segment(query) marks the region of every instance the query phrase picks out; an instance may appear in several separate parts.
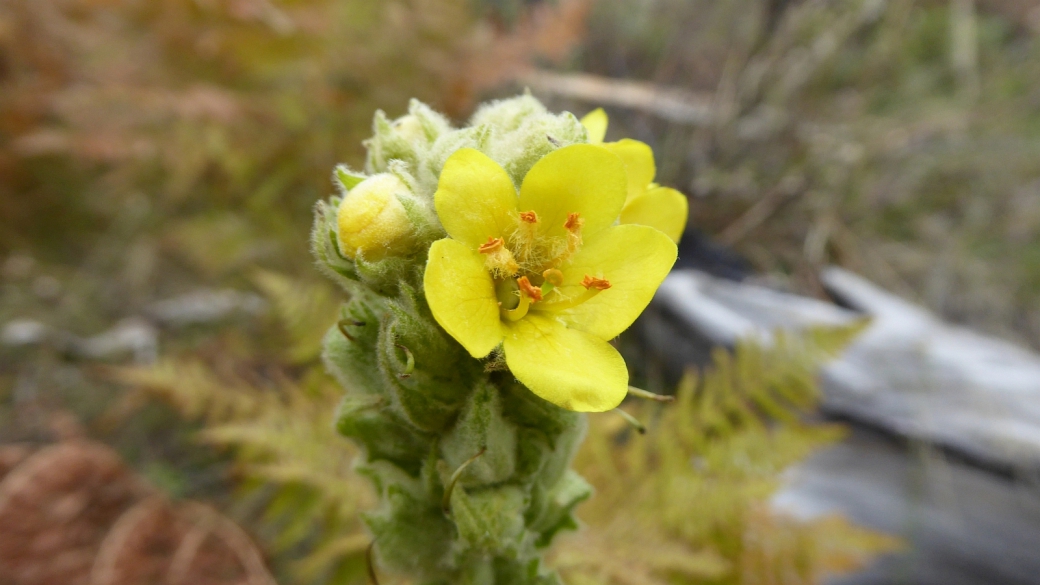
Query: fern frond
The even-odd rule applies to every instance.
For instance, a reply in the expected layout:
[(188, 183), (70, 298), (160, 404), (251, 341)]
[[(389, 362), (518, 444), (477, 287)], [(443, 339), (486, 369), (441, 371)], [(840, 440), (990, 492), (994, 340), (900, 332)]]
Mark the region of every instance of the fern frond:
[(241, 383), (229, 383), (217, 376), (209, 366), (199, 360), (165, 359), (150, 367), (120, 368), (111, 372), (113, 378), (138, 390), (166, 401), (188, 419), (199, 419), (213, 423), (247, 418), (258, 409), (258, 400), (254, 389)]
[[(262, 510), (262, 521), (254, 527), (264, 536), (270, 550), (292, 559), (286, 583), (362, 583), (364, 579), (364, 551), (369, 539), (360, 522), (359, 511), (372, 506), (373, 496), (370, 486), (352, 471), (357, 449), (335, 431), (331, 421), (342, 392), (321, 370), (317, 360), (322, 336), (337, 317), (339, 302), (329, 287), (321, 283), (300, 285), (298, 280), (269, 272), (257, 272), (253, 278), (274, 308), (275, 325), (288, 340), (283, 346), (283, 364), (272, 364), (259, 376), (247, 377), (253, 366), (249, 363), (215, 366), (195, 357), (167, 359), (152, 367), (119, 369), (114, 377), (175, 407), (184, 417), (205, 423), (197, 438), (231, 450), (245, 479), (240, 486), (240, 502)], [(288, 366), (307, 365), (290, 377)]]
[[(733, 352), (715, 351), (711, 366), (701, 372), (690, 371), (679, 385), (675, 404), (641, 403), (629, 411), (651, 427), (647, 436), (636, 436), (617, 416), (593, 418), (588, 438), (574, 465), (596, 487), (597, 496), (579, 507), (579, 515), (592, 529), (559, 543), (555, 558), (568, 582), (635, 585), (666, 583), (746, 584), (751, 583), (817, 583), (827, 574), (855, 569), (876, 553), (892, 550), (893, 540), (842, 521), (801, 523), (774, 515), (765, 504), (779, 486), (782, 470), (844, 436), (842, 427), (805, 422), (806, 416), (820, 399), (816, 375), (821, 365), (841, 352), (863, 327), (862, 323), (837, 330), (811, 330), (802, 335), (776, 333), (769, 343), (742, 341)], [(668, 560), (680, 549), (692, 560), (713, 558), (716, 562), (699, 565), (702, 571), (684, 570)], [(612, 570), (628, 553), (641, 550), (644, 543), (652, 550), (637, 552), (639, 560), (625, 561), (628, 571)], [(844, 545), (827, 548), (832, 541)]]
[(253, 281), (274, 306), (279, 322), (289, 337), (289, 343), (286, 347), (286, 356), (291, 363), (298, 364), (315, 360), (320, 356), (322, 340), (325, 333), (335, 322), (339, 307), (343, 299), (336, 296), (332, 287), (324, 281), (315, 281), (307, 282), (270, 271), (259, 270), (253, 273)]
[[(201, 361), (192, 358), (165, 361), (152, 368), (121, 370), (120, 380), (136, 385), (178, 409), (186, 418), (203, 420), (207, 426), (197, 436), (202, 440), (232, 449), (243, 475), (253, 480), (242, 485), (242, 497), (256, 499), (263, 508), (264, 525), (258, 527), (273, 549), (296, 559), (291, 565), (304, 572), (292, 575), (292, 582), (306, 583), (359, 582), (350, 580), (326, 580), (338, 573), (336, 567), (352, 564), (362, 568), (364, 549), (344, 548), (341, 539), (368, 540), (359, 520), (359, 511), (371, 506), (374, 497), (368, 484), (352, 472), (352, 464), (358, 450), (335, 432), (330, 420), (340, 394), (329, 379), (308, 389), (284, 379), (273, 388), (259, 389), (234, 376), (220, 376)], [(361, 575), (360, 569), (346, 573)]]

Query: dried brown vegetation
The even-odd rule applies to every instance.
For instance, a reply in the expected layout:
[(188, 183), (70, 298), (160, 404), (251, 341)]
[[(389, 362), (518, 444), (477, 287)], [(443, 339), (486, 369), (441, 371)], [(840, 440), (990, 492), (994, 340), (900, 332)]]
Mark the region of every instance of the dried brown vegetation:
[(214, 510), (196, 503), (173, 503), (135, 475), (109, 447), (76, 439), (34, 450), (28, 446), (5, 446), (2, 455), (5, 466), (0, 481), (0, 579), (13, 585), (158, 585), (201, 584), (274, 585), (259, 551), (242, 529)]

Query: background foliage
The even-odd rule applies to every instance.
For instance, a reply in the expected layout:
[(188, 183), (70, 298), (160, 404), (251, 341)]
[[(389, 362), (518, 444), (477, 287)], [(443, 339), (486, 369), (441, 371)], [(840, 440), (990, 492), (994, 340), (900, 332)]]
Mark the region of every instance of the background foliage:
[[(715, 113), (707, 125), (669, 124), (651, 112), (611, 109), (611, 139), (632, 135), (655, 146), (660, 180), (692, 195), (692, 226), (736, 247), (777, 284), (817, 295), (814, 268), (839, 262), (954, 319), (1040, 346), (1039, 12), (1026, 0), (801, 0), (637, 0), (632, 2), (467, 0), (0, 0), (0, 325), (28, 319), (50, 332), (23, 344), (25, 329), (3, 328), (0, 350), (0, 441), (50, 441), (70, 415), (84, 422), (90, 436), (106, 441), (169, 495), (209, 500), (259, 536), (283, 582), (361, 582), (365, 542), (353, 516), (369, 497), (350, 475), (352, 448), (327, 425), (339, 394), (317, 365), (318, 343), (340, 300), (314, 273), (306, 242), (313, 202), (330, 192), (329, 174), (336, 162), (357, 165), (375, 108), (397, 116), (414, 96), (462, 120), (480, 98), (515, 92), (512, 80), (533, 64), (698, 91)], [(630, 405), (651, 431), (641, 438), (610, 416), (597, 417), (579, 464), (600, 492), (580, 513), (598, 532), (577, 533), (554, 554), (572, 582), (812, 582), (828, 571), (845, 570), (892, 543), (831, 518), (808, 526), (772, 515), (764, 505), (782, 468), (838, 436), (837, 429), (809, 425), (811, 367), (822, 354), (799, 348), (744, 348), (735, 362), (719, 353), (713, 372), (685, 380), (677, 406)], [(81, 342), (135, 323), (158, 336), (158, 361), (124, 343), (107, 352), (83, 352)], [(750, 359), (758, 373), (793, 376), (795, 395), (775, 403), (776, 380), (744, 377)], [(557, 99), (557, 105), (581, 114), (600, 104)], [(170, 300), (178, 300), (182, 317), (170, 318)], [(137, 369), (114, 368), (137, 359)]]
[(668, 123), (651, 114), (626, 115), (615, 110), (612, 136), (634, 136), (651, 142), (658, 154), (659, 178), (692, 194), (691, 224), (736, 248), (761, 269), (803, 292), (821, 294), (813, 273), (827, 262), (846, 266), (952, 320), (1040, 347), (1040, 129), (1037, 106), (1040, 95), (1040, 10), (1029, 0), (925, 0), (787, 1), (640, 0), (638, 10), (628, 3), (598, 3), (590, 18), (589, 35), (574, 62), (576, 68), (616, 78), (637, 79), (696, 91), (713, 110), (712, 121), (695, 125)]

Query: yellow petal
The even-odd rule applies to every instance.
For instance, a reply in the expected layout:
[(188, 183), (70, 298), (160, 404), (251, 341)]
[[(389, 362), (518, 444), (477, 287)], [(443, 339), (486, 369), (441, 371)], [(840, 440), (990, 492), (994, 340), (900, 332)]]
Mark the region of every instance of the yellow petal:
[(626, 179), (624, 167), (620, 159), (603, 147), (586, 144), (576, 144), (559, 149), (540, 159), (526, 175), (520, 190), (518, 207), (520, 211), (534, 211), (538, 214), (539, 232), (543, 235), (565, 235), (564, 225), (570, 213), (578, 212), (584, 221), (582, 234), (586, 237), (613, 224), (618, 217), (626, 197)]
[(677, 247), (666, 234), (656, 229), (639, 225), (619, 225), (600, 232), (595, 238), (589, 239), (567, 264), (562, 267), (565, 285), (558, 288), (563, 296), (575, 297), (586, 291), (578, 283), (587, 275), (608, 280), (611, 286), (585, 302), (565, 312), (561, 316), (571, 327), (585, 331), (603, 339), (611, 339), (626, 329), (646, 307), (677, 258)]
[(445, 229), (452, 238), (474, 249), (487, 241), (489, 237), (497, 238), (507, 236), (515, 228), (517, 196), (516, 189), (506, 171), (490, 158), (475, 149), (465, 148), (457, 151), (448, 158), (441, 172), (435, 198), (435, 205), (438, 216)]
[(630, 139), (624, 139), (618, 142), (606, 143), (603, 146), (620, 157), (624, 163), (628, 179), (628, 201), (646, 191), (647, 187), (654, 179), (656, 172), (656, 168), (652, 149), (645, 143)]
[(597, 108), (583, 117), (580, 121), (587, 131), (588, 139), (589, 143), (595, 144), (599, 144), (603, 143), (609, 122), (608, 116), (602, 108)]
[(671, 238), (674, 242), (678, 243), (684, 231), (688, 217), (688, 200), (683, 194), (671, 188), (657, 186), (653, 186), (644, 193), (628, 201), (622, 211), (620, 218), (621, 224), (638, 224), (653, 227), (663, 232)]
[(603, 340), (578, 330), (570, 329), (553, 318), (530, 314), (523, 319), (507, 326), (504, 347), (506, 362), (515, 377), (536, 395), (563, 408), (581, 412), (601, 412), (617, 407), (628, 392), (628, 372), (623, 358), (610, 344)]
[(484, 257), (464, 244), (448, 238), (432, 243), (424, 276), (424, 287), (426, 298), (436, 321), (474, 357), (479, 358), (486, 356), (502, 341), (503, 333), (493, 280), (484, 267)]

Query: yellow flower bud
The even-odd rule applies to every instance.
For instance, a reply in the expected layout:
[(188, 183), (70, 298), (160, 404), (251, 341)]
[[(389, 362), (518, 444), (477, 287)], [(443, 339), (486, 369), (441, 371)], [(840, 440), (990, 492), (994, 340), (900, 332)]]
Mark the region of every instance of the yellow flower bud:
[(407, 254), (414, 243), (414, 232), (398, 194), (409, 194), (409, 187), (395, 175), (386, 173), (369, 177), (350, 190), (339, 206), (337, 215), (339, 247), (344, 256), (353, 259), (359, 256), (368, 261), (375, 261), (390, 256)]
[(413, 144), (421, 144), (427, 142), (428, 139), (424, 130), (421, 122), (417, 116), (408, 114), (394, 121), (393, 127), (398, 136)]

